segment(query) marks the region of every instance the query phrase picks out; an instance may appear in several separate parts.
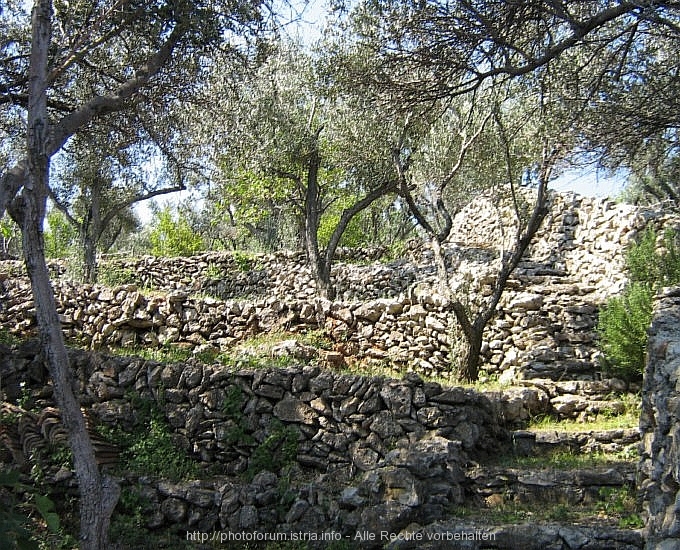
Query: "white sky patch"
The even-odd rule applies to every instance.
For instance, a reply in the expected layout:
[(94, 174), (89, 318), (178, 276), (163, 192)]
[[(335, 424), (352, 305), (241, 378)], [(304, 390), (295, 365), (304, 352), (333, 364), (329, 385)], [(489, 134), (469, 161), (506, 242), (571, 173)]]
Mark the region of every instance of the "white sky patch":
[(625, 173), (618, 173), (610, 174), (603, 170), (592, 167), (587, 169), (576, 169), (565, 172), (557, 178), (550, 184), (550, 188), (559, 192), (571, 192), (590, 197), (605, 197), (616, 198), (622, 191), (626, 183), (626, 177)]

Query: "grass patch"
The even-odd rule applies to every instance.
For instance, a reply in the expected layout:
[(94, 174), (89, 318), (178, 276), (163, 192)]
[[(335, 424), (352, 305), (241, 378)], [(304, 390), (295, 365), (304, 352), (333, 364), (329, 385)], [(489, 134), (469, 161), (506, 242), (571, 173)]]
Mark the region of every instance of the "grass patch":
[(612, 394), (607, 398), (613, 401), (617, 401), (623, 404), (623, 410), (618, 413), (611, 411), (605, 411), (588, 416), (584, 420), (576, 419), (558, 419), (549, 415), (533, 417), (526, 428), (534, 430), (550, 430), (570, 432), (601, 431), (607, 430), (637, 428), (639, 424), (641, 398), (640, 394)]
[[(306, 354), (304, 348), (325, 349), (331, 349), (331, 342), (322, 331), (310, 331), (306, 333), (295, 333), (281, 332), (261, 333), (244, 340), (236, 345), (227, 352), (218, 353), (214, 359), (223, 365), (233, 368), (283, 368), (296, 364), (306, 364), (312, 361), (314, 353)], [(294, 354), (286, 354), (284, 350), (275, 353), (275, 349), (280, 343), (294, 339), (299, 345), (293, 348)]]
[(522, 503), (509, 499), (491, 506), (459, 506), (451, 508), (451, 515), (460, 518), (467, 518), (492, 524), (513, 524), (531, 522), (555, 522), (577, 524), (602, 523), (625, 528), (635, 529), (643, 526), (633, 490), (627, 487), (607, 487), (600, 490), (596, 500), (579, 504), (537, 502), (533, 503)]
[(592, 420), (584, 422), (580, 422), (576, 420), (559, 420), (552, 417), (543, 417), (532, 420), (528, 425), (528, 429), (537, 430), (552, 430), (570, 432), (603, 431), (607, 430), (635, 428), (639, 426), (639, 416), (623, 415), (612, 417), (611, 416), (598, 416)]
[(146, 360), (150, 360), (162, 363), (169, 363), (184, 362), (193, 356), (192, 349), (187, 346), (180, 346), (172, 344), (166, 344), (159, 348), (143, 347), (117, 348), (113, 350), (116, 355), (140, 357)]

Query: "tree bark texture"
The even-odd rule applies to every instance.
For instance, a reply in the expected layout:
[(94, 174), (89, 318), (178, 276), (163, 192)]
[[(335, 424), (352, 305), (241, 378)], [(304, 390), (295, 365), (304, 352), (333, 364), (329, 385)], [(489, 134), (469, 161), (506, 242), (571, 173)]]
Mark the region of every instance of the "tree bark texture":
[(113, 480), (101, 477), (83, 415), (74, 391), (74, 383), (70, 371), (70, 364), (64, 341), (44, 253), (43, 227), (48, 191), (50, 153), (48, 149), (49, 122), (47, 114), (47, 63), (51, 34), (52, 4), (50, 0), (38, 0), (34, 6), (32, 18), (32, 45), (29, 75), (30, 81), (28, 118), (27, 165), (22, 193), (12, 203), (10, 212), (22, 229), (25, 262), (31, 283), (44, 358), (52, 379), (54, 397), (60, 409), (62, 421), (69, 435), (69, 441), (73, 454), (74, 466), (80, 489), (80, 547), (84, 550), (102, 550), (108, 548), (108, 530), (110, 518), (119, 496), (119, 488)]
[(91, 188), (91, 201), (86, 216), (81, 225), (81, 235), (84, 267), (83, 278), (86, 283), (93, 284), (97, 282), (98, 271), (97, 260), (97, 243), (99, 242), (102, 232), (101, 205), (101, 182), (95, 181)]
[(334, 293), (330, 279), (330, 270), (324, 261), (319, 248), (318, 233), (322, 211), (321, 198), (318, 177), (321, 159), (318, 147), (318, 136), (319, 130), (314, 138), (307, 169), (307, 181), (305, 191), (305, 223), (304, 234), (305, 248), (308, 262), (311, 267), (315, 281), (318, 295), (323, 298), (334, 299)]

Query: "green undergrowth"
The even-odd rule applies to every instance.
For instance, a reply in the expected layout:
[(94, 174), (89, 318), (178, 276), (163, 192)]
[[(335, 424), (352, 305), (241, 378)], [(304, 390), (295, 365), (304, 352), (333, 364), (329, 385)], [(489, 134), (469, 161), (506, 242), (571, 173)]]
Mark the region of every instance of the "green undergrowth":
[(577, 420), (562, 420), (547, 416), (537, 418), (532, 420), (527, 427), (530, 430), (549, 430), (569, 432), (579, 432), (602, 431), (621, 429), (637, 428), (639, 424), (639, 414), (623, 414), (616, 416), (597, 416), (591, 420), (581, 422)]
[(111, 351), (116, 355), (140, 357), (147, 360), (163, 363), (169, 363), (184, 362), (193, 356), (191, 348), (187, 346), (181, 346), (169, 344), (159, 347), (143, 347), (139, 346), (129, 347), (116, 347)]
[(603, 368), (618, 377), (630, 380), (642, 380), (647, 352), (648, 330), (653, 314), (653, 296), (662, 287), (677, 285), (680, 280), (680, 247), (678, 241), (679, 236), (676, 230), (668, 228), (660, 236), (650, 225), (628, 249), (625, 254), (626, 269), (629, 280), (621, 295), (611, 297), (600, 310), (597, 330), (599, 337), (599, 346), (604, 353)]
[(0, 470), (0, 548), (26, 550), (65, 550), (77, 547), (76, 539), (68, 534), (60, 516), (70, 506), (60, 502), (58, 514), (56, 501), (52, 495), (47, 494), (49, 487), (32, 479), (30, 484), (24, 482), (18, 472), (3, 465)]
[(608, 399), (622, 404), (624, 410), (617, 412), (611, 410), (589, 415), (580, 419), (559, 419), (549, 415), (536, 416), (529, 421), (526, 429), (533, 430), (549, 430), (569, 432), (582, 432), (637, 428), (639, 427), (641, 396), (637, 394), (612, 394)]
[(195, 477), (199, 471), (199, 464), (177, 445), (172, 436), (172, 429), (155, 401), (143, 398), (136, 394), (129, 395), (135, 414), (135, 422), (131, 429), (125, 429), (121, 426), (98, 426), (99, 433), (106, 439), (117, 445), (121, 450), (119, 469), (124, 472), (173, 480), (179, 480)]
[(229, 445), (242, 444), (253, 448), (247, 469), (244, 473), (244, 478), (251, 482), (255, 475), (263, 471), (280, 472), (292, 466), (296, 461), (298, 450), (298, 444), (300, 435), (298, 429), (293, 426), (286, 426), (276, 418), (272, 418), (268, 424), (266, 437), (258, 443), (253, 436), (247, 433), (243, 426), (243, 405), (246, 398), (239, 386), (234, 385), (227, 390), (222, 405), (222, 412), (230, 428), (223, 434), (223, 441)]
[(635, 529), (644, 527), (634, 490), (624, 485), (624, 487), (602, 487), (595, 498), (576, 504), (564, 502), (555, 502), (551, 504), (543, 502), (519, 502), (507, 495), (498, 494), (494, 500), (487, 498), (487, 503), (480, 506), (454, 506), (450, 511), (452, 516), (463, 519), (468, 519), (491, 525), (498, 524), (542, 523), (597, 524), (604, 524), (626, 529)]
[(0, 327), (0, 344), (7, 346), (11, 346), (19, 344), (23, 340), (16, 335), (11, 332), (8, 328)]

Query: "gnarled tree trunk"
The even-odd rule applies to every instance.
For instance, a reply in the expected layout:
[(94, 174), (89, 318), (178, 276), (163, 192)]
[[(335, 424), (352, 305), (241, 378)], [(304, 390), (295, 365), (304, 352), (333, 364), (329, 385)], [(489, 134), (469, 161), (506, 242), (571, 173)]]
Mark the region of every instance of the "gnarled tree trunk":
[(24, 257), (33, 292), (37, 320), (46, 362), (53, 384), (54, 397), (60, 409), (62, 421), (69, 434), (69, 441), (73, 454), (74, 466), (80, 489), (80, 547), (84, 550), (103, 550), (108, 548), (108, 531), (111, 515), (119, 497), (119, 486), (111, 479), (100, 475), (93, 448), (79, 404), (74, 392), (74, 383), (70, 371), (70, 364), (64, 341), (44, 253), (44, 242), (42, 230), (47, 202), (50, 158), (47, 148), (49, 129), (46, 100), (47, 76), (47, 59), (51, 36), (52, 4), (50, 0), (38, 0), (33, 8), (32, 21), (32, 44), (29, 75), (30, 79), (28, 121), (27, 162), (21, 195), (13, 201), (9, 212), (22, 229)]

